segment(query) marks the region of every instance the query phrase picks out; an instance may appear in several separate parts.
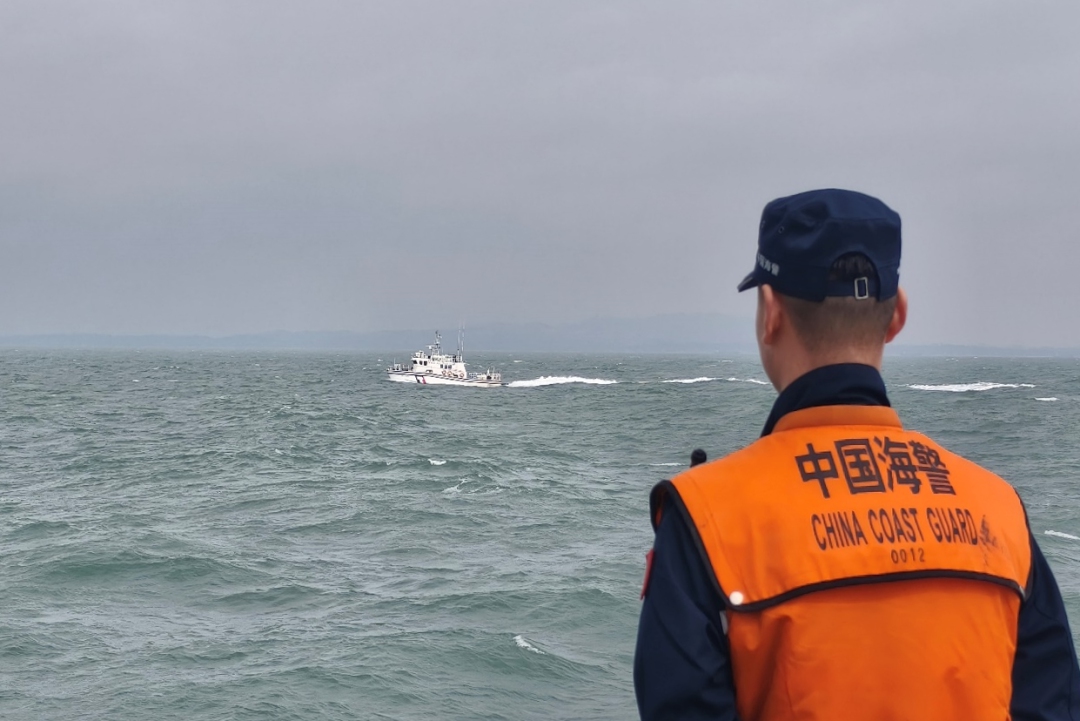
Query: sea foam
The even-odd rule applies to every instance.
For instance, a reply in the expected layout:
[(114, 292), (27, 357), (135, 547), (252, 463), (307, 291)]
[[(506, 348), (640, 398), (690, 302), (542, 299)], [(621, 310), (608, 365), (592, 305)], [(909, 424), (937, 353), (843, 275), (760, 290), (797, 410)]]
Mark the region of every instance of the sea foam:
[(586, 378), (574, 376), (543, 376), (535, 379), (514, 381), (509, 383), (507, 387), (536, 387), (576, 383), (594, 385), (607, 385), (619, 383), (615, 380), (591, 378)]
[(1008, 383), (978, 382), (973, 383), (929, 385), (927, 384), (911, 384), (907, 387), (918, 390), (952, 392), (965, 392), (972, 391), (979, 392), (1002, 388), (1034, 388), (1036, 385), (1025, 383), (1018, 384)]
[[(661, 381), (664, 383), (689, 384), (716, 381), (720, 378), (707, 377), (695, 377), (697, 378), (675, 379)], [(769, 386), (770, 382), (749, 378), (728, 377), (723, 379), (728, 382), (750, 383), (751, 384)]]
[(1070, 534), (1053, 530), (1047, 530), (1043, 532), (1046, 535), (1064, 538), (1072, 540), (1076, 540), (1080, 541), (1080, 537)]
[(546, 655), (544, 651), (541, 650), (533, 645), (520, 634), (513, 637), (514, 643), (520, 648), (542, 655)]

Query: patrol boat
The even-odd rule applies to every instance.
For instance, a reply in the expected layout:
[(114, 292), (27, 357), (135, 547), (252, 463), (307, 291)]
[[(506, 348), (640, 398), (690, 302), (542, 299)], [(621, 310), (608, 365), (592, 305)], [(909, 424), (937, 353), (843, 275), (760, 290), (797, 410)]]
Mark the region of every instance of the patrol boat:
[(481, 387), (498, 387), (503, 385), (500, 373), (489, 368), (483, 373), (468, 374), (463, 353), (463, 332), (459, 330), (458, 349), (454, 354), (443, 354), (441, 347), (441, 334), (436, 330), (434, 343), (427, 346), (427, 351), (418, 351), (413, 354), (410, 365), (396, 363), (387, 368), (389, 381), (409, 383), (436, 384)]

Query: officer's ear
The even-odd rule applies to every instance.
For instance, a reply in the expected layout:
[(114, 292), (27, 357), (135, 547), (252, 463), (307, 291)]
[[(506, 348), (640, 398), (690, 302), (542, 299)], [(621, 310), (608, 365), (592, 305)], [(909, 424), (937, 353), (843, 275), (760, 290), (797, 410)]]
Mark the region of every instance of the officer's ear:
[(885, 342), (889, 343), (898, 335), (905, 325), (906, 321), (908, 307), (906, 293), (903, 288), (898, 288), (895, 308), (886, 333)]
[(785, 312), (779, 297), (770, 285), (763, 284), (759, 286), (757, 318), (757, 330), (759, 343), (768, 346), (775, 345)]

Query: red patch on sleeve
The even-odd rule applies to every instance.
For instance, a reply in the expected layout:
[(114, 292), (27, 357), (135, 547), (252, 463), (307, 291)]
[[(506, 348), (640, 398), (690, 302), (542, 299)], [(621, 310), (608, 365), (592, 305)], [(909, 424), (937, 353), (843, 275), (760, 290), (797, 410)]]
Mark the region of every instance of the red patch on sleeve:
[(646, 567), (644, 577), (643, 585), (640, 598), (644, 599), (646, 595), (650, 579), (654, 556), (654, 549), (650, 549), (646, 554)]

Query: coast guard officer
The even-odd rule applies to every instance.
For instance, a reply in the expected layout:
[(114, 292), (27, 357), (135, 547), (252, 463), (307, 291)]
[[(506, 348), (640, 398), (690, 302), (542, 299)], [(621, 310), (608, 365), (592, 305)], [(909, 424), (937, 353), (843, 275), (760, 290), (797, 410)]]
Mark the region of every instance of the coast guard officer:
[(906, 719), (921, 721), (969, 719), (1080, 719), (1080, 673), (1060, 591), (1029, 529), (1019, 497), (1005, 481), (920, 434), (906, 429), (890, 406), (880, 372), (884, 347), (904, 326), (908, 303), (898, 284), (901, 240), (899, 216), (878, 199), (851, 191), (818, 190), (776, 200), (763, 209), (756, 266), (738, 290), (758, 289), (756, 331), (763, 367), (779, 394), (759, 441), (725, 458), (697, 466), (654, 488), (649, 505), (656, 536), (646, 576), (634, 668), (635, 689), (642, 719), (778, 720), (783, 719)]

